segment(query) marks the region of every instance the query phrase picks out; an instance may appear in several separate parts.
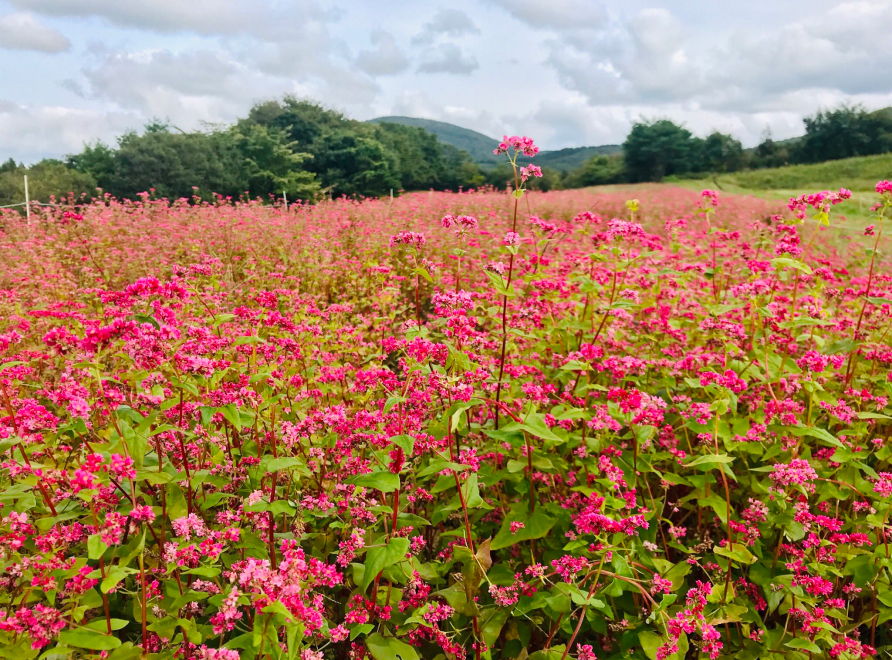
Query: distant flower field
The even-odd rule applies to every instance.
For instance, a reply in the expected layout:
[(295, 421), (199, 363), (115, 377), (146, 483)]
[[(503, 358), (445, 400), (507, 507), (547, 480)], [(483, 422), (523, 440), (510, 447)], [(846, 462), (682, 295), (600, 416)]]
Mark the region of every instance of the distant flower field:
[[(758, 199), (653, 186), (627, 193), (523, 192), (532, 167), (517, 168), (516, 192), (413, 193), (395, 199), (324, 202), (314, 206), (111, 198), (32, 213), (30, 224), (15, 212), (0, 216), (0, 657), (260, 659), (499, 659), (868, 658), (892, 653), (891, 521), (892, 282), (882, 221), (892, 208), (892, 183), (877, 184), (873, 225), (853, 233), (833, 210), (849, 191), (816, 193), (779, 205)], [(503, 144), (509, 160), (536, 148), (519, 137)]]

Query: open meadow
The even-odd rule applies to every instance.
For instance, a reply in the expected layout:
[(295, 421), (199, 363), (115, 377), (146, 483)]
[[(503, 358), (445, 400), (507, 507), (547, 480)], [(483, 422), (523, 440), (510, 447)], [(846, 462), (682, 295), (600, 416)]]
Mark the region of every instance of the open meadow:
[(110, 199), (0, 216), (0, 658), (393, 659), (792, 659), (889, 657), (892, 647), (890, 325), (892, 288), (882, 217), (892, 211), (892, 184), (883, 182), (867, 192), (830, 191), (793, 200), (658, 184), (549, 192), (421, 192), (388, 198), (290, 205), (218, 200)]

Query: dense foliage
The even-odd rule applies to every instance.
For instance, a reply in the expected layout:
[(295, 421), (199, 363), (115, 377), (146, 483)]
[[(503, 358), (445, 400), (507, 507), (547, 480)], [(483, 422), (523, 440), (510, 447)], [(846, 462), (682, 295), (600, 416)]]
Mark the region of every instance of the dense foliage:
[(135, 199), (141, 193), (152, 190), (155, 195), (172, 199), (199, 197), (212, 200), (215, 194), (230, 198), (286, 196), (291, 200), (314, 200), (324, 196), (380, 196), (403, 190), (454, 189), (480, 185), (486, 180), (467, 153), (437, 141), (435, 136), (422, 129), (392, 124), (372, 124), (355, 121), (315, 103), (288, 98), (257, 104), (247, 117), (230, 126), (212, 127), (206, 130), (185, 132), (165, 122), (152, 122), (140, 133), (132, 131), (121, 136), (115, 148), (101, 143), (87, 145), (80, 153), (69, 156), (65, 165), (58, 161), (44, 161), (28, 169), (9, 161), (0, 167), (0, 205), (24, 201), (22, 175), (27, 173), (34, 187), (31, 198), (49, 202), (50, 196), (63, 197), (71, 193), (92, 195), (97, 187), (118, 198)]
[[(502, 189), (513, 185), (513, 172), (505, 162), (479, 156), (487, 137), (447, 124), (397, 117), (401, 123), (356, 121), (316, 103), (287, 98), (256, 104), (245, 118), (230, 126), (214, 127), (204, 131), (184, 132), (166, 123), (152, 122), (140, 133), (130, 132), (120, 137), (115, 148), (95, 142), (65, 161), (45, 160), (28, 169), (10, 160), (0, 164), (0, 205), (24, 202), (23, 174), (30, 175), (32, 199), (47, 202), (70, 194), (92, 196), (97, 186), (117, 198), (134, 199), (146, 190), (170, 199), (223, 196), (232, 199), (282, 197), (312, 201), (327, 196), (388, 196), (402, 191), (467, 189), (487, 185)], [(776, 143), (768, 133), (757, 147), (745, 150), (735, 137), (715, 130), (703, 139), (667, 119), (635, 122), (619, 153), (611, 153), (615, 147), (585, 147), (547, 152), (537, 160), (545, 175), (530, 184), (538, 191), (630, 182), (659, 181), (666, 177), (711, 178), (718, 174), (889, 153), (892, 149), (892, 108), (869, 112), (860, 107), (843, 106), (804, 118), (805, 136)], [(472, 144), (476, 157), (444, 141), (412, 121), (436, 130), (443, 138), (461, 145)], [(523, 155), (517, 164), (530, 164)]]
[(635, 122), (623, 146), (624, 171), (619, 181), (658, 181), (667, 176), (733, 172), (745, 169), (773, 168), (793, 164), (809, 164), (892, 152), (892, 107), (870, 112), (862, 107), (844, 105), (831, 110), (823, 110), (804, 118), (805, 136), (776, 143), (768, 132), (756, 148), (747, 150), (733, 137), (716, 131), (705, 138), (696, 137), (691, 132), (667, 119)]
[[(563, 658), (861, 658), (892, 651), (889, 522), (892, 482), (890, 432), (892, 279), (878, 260), (883, 217), (892, 206), (892, 183), (882, 182), (876, 223), (855, 235), (826, 227), (845, 190), (796, 198), (783, 213), (758, 200), (644, 187), (637, 200), (593, 193), (419, 193), (392, 200), (330, 201), (313, 206), (112, 200), (32, 214), (32, 225), (10, 211), (0, 215), (0, 284), (0, 563), (0, 655), (7, 657), (273, 659)], [(531, 141), (516, 138), (503, 145), (510, 156), (536, 153)], [(536, 179), (536, 168), (523, 168), (518, 179)]]

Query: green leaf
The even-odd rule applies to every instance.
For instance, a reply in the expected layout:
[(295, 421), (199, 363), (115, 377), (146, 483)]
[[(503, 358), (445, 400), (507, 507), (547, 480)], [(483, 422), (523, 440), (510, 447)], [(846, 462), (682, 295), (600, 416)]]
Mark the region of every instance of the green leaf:
[(109, 546), (101, 540), (101, 535), (97, 533), (90, 536), (87, 543), (88, 553), (89, 560), (98, 560)]
[(121, 641), (117, 637), (110, 636), (85, 628), (66, 630), (62, 631), (59, 635), (58, 641), (62, 644), (90, 650), (106, 651), (114, 649), (121, 645)]
[(385, 637), (378, 632), (365, 639), (365, 645), (372, 657), (376, 660), (420, 660), (414, 647), (407, 644), (394, 637)]
[(107, 593), (119, 583), (123, 579), (128, 575), (136, 571), (132, 569), (128, 569), (118, 566), (114, 566), (109, 569), (101, 583), (100, 588), (103, 593)]
[(710, 506), (715, 512), (725, 525), (727, 522), (727, 502), (723, 499), (715, 494), (708, 495), (710, 496), (698, 498), (697, 503), (702, 506), (706, 505)]
[(216, 410), (221, 413), (228, 422), (238, 431), (240, 431), (242, 427), (240, 414), (235, 404), (231, 403)]
[(566, 441), (557, 435), (545, 424), (544, 417), (536, 413), (529, 415), (519, 427), (536, 437), (557, 444), (562, 444)]
[[(106, 632), (108, 624), (105, 618), (97, 618), (84, 625), (86, 628), (104, 633)], [(122, 629), (128, 625), (129, 621), (123, 619), (111, 618), (110, 621), (112, 630), (114, 631)]]
[(361, 591), (365, 592), (381, 571), (405, 559), (410, 546), (410, 541), (405, 538), (391, 538), (386, 546), (370, 547), (366, 554), (365, 567), (360, 586)]
[(701, 469), (706, 470), (712, 469), (717, 465), (724, 464), (728, 464), (734, 461), (734, 458), (725, 454), (706, 454), (699, 457), (688, 463), (684, 464), (684, 467), (689, 467), (702, 466)]
[(412, 436), (404, 435), (397, 435), (389, 438), (389, 441), (403, 450), (407, 457), (414, 455), (414, 448), (415, 440)]
[(744, 546), (739, 543), (733, 545), (733, 550), (723, 547), (715, 546), (712, 551), (717, 555), (729, 558), (740, 563), (748, 565), (754, 563), (757, 558)]
[(772, 259), (771, 263), (775, 270), (781, 270), (785, 267), (790, 267), (810, 275), (812, 273), (812, 269), (803, 262), (789, 258), (783, 257), (779, 257)]
[[(547, 535), (555, 524), (556, 520), (538, 511), (526, 517), (510, 516), (506, 518), (491, 544), (491, 550), (502, 549), (523, 541), (541, 538)], [(510, 526), (511, 522), (521, 522), (525, 525), (515, 533), (511, 533)]]
[(821, 653), (821, 650), (819, 646), (813, 642), (805, 638), (796, 638), (784, 644), (786, 646), (793, 649), (807, 650), (813, 653)]
[(385, 493), (393, 492), (400, 487), (400, 480), (399, 475), (382, 471), (359, 475), (350, 478), (347, 482), (353, 485), (358, 486), (375, 489)]
[(279, 458), (275, 458), (269, 461), (267, 465), (266, 472), (271, 473), (277, 472), (297, 466), (301, 461), (296, 457), (281, 457)]

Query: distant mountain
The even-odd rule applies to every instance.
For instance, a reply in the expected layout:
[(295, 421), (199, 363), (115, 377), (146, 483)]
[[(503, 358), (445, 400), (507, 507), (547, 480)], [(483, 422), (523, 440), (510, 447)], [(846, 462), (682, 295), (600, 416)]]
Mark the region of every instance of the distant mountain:
[(498, 162), (492, 151), (498, 146), (498, 141), (475, 131), (444, 122), (427, 119), (399, 116), (387, 116), (369, 120), (373, 123), (393, 123), (422, 128), (434, 134), (441, 142), (452, 145), (469, 153), (475, 162), (482, 164), (494, 164)]
[[(393, 123), (423, 128), (437, 136), (440, 141), (468, 152), (477, 164), (490, 166), (504, 161), (494, 155), (493, 151), (500, 141), (475, 131), (444, 122), (420, 118), (397, 116), (387, 116), (369, 120), (374, 123)], [(583, 162), (596, 155), (611, 155), (621, 153), (620, 145), (602, 145), (604, 146), (577, 147), (551, 151), (539, 151), (533, 162), (542, 167), (548, 167), (561, 171), (568, 171), (579, 167)]]

